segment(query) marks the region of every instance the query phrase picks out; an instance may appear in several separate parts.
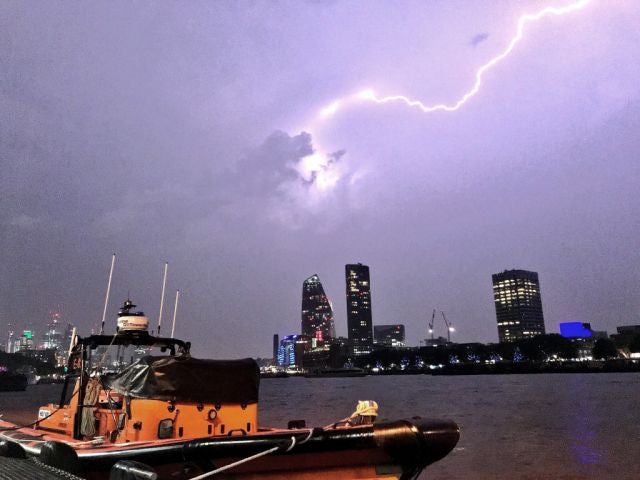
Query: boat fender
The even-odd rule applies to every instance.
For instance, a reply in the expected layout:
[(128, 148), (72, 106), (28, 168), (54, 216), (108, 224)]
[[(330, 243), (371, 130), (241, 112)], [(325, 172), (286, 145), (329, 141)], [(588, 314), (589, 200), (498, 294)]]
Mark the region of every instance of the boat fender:
[(41, 447), (39, 456), (39, 460), (43, 463), (49, 466), (75, 474), (80, 473), (81, 469), (79, 460), (76, 452), (71, 446), (61, 442), (51, 441), (46, 441)]
[(8, 441), (3, 439), (0, 443), (0, 457), (22, 458), (26, 458), (26, 453), (22, 446), (15, 442)]
[(109, 480), (157, 480), (158, 476), (156, 472), (149, 466), (140, 462), (128, 460), (120, 460), (111, 469), (109, 477)]

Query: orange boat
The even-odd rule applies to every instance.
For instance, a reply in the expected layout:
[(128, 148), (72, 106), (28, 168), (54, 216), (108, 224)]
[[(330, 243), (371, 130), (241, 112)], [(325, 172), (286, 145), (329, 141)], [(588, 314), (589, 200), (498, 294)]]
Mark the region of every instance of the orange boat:
[[(225, 361), (196, 359), (190, 356), (190, 343), (177, 339), (151, 336), (146, 329), (148, 322), (141, 312), (133, 312), (135, 306), (128, 300), (120, 311), (116, 335), (93, 335), (85, 338), (75, 337), (70, 351), (68, 371), (59, 403), (41, 407), (36, 422), (25, 427), (0, 421), (0, 455), (33, 457), (42, 464), (89, 479), (190, 479), (219, 478), (245, 480), (256, 479), (415, 479), (425, 467), (447, 455), (459, 440), (459, 429), (454, 422), (418, 419), (375, 424), (377, 404), (363, 401), (352, 416), (327, 427), (307, 428), (303, 421), (291, 422), (287, 429), (267, 428), (258, 425), (259, 368), (253, 359)], [(156, 348), (165, 354), (157, 356), (145, 355), (117, 372), (108, 372), (103, 366), (106, 347), (133, 347), (144, 353)]]

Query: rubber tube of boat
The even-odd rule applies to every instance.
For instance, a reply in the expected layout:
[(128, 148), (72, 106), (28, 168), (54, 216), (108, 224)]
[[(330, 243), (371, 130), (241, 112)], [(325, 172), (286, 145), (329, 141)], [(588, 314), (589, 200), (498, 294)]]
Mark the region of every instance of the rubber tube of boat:
[(56, 468), (75, 474), (79, 474), (81, 470), (80, 463), (76, 452), (71, 446), (61, 442), (51, 441), (46, 441), (40, 448), (39, 460), (43, 463), (52, 467)]
[(150, 467), (142, 462), (132, 461), (118, 461), (112, 468), (110, 472), (109, 480), (157, 480), (158, 476), (156, 472)]
[(0, 443), (0, 456), (4, 457), (19, 458), (26, 458), (26, 452), (18, 443), (5, 440), (1, 440)]

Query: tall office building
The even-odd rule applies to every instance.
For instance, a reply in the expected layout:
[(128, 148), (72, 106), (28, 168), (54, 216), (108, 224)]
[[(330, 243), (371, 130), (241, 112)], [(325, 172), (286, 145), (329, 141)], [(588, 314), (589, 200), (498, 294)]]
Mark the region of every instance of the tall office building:
[(279, 346), (280, 344), (279, 339), (279, 335), (274, 333), (273, 338), (273, 351), (272, 355), (273, 363), (277, 365)]
[(14, 353), (15, 351), (15, 341), (13, 325), (10, 322), (8, 325), (8, 332), (6, 348), (6, 352), (9, 353)]
[(501, 273), (492, 274), (494, 301), (496, 311), (499, 341), (503, 343), (536, 336), (545, 333), (545, 329), (541, 298), (540, 286), (537, 273), (523, 270), (506, 270)]
[(360, 263), (356, 264), (348, 264), (345, 266), (347, 309), (348, 331), (348, 336), (352, 354), (355, 356), (369, 354), (373, 349), (372, 319), (371, 308), (370, 281), (369, 267)]
[(332, 308), (317, 274), (315, 274), (303, 281), (302, 295), (301, 318), (301, 334), (314, 338), (319, 341), (326, 341), (335, 337), (335, 329)]
[(63, 335), (61, 327), (59, 323), (60, 319), (60, 313), (57, 311), (53, 311), (51, 314), (51, 320), (47, 326), (47, 330), (43, 338), (43, 349), (50, 349), (59, 350), (63, 348)]

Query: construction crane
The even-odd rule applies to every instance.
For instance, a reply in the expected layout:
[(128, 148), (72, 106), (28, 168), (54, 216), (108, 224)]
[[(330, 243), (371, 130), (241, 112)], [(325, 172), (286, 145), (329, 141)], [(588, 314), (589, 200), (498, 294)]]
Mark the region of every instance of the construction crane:
[(441, 311), (442, 316), (445, 324), (447, 328), (447, 337), (449, 344), (451, 341), (451, 333), (455, 331), (454, 327), (453, 327), (452, 323), (448, 322), (445, 315), (444, 311)]
[(436, 309), (433, 309), (432, 317), (430, 322), (428, 324), (428, 332), (431, 336), (431, 340), (435, 339), (434, 338), (434, 326), (436, 313)]

